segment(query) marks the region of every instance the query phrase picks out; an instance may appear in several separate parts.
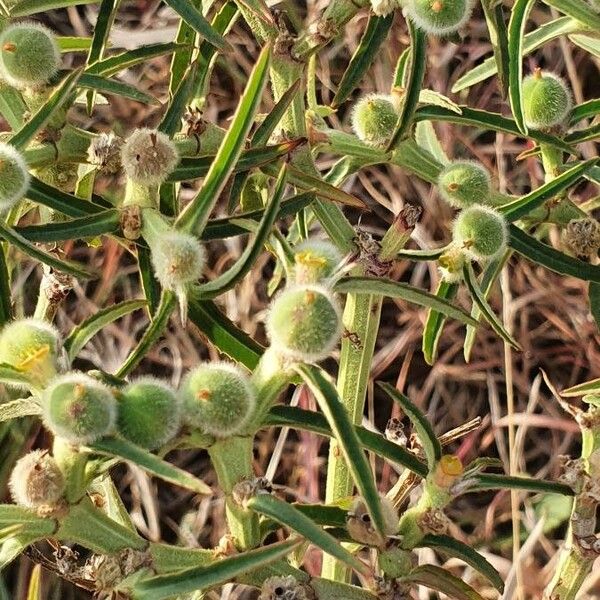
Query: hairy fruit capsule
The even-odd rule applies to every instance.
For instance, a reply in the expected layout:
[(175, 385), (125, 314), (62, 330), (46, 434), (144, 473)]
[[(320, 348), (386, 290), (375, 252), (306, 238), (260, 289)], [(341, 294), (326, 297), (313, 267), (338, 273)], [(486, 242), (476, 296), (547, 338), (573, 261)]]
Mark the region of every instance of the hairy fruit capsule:
[(60, 54), (54, 34), (47, 28), (40, 24), (32, 22), (10, 24), (0, 35), (0, 75), (11, 85), (19, 88), (37, 86), (45, 83), (57, 72), (60, 62)]
[(294, 279), (297, 284), (309, 284), (318, 283), (331, 277), (341, 263), (343, 258), (341, 254), (333, 244), (327, 241), (313, 240), (307, 240), (294, 247)]
[(340, 308), (331, 294), (326, 288), (315, 285), (297, 285), (284, 290), (272, 303), (266, 324), (269, 337), (274, 348), (288, 358), (301, 362), (317, 362), (327, 357), (340, 340), (342, 326)]
[(165, 383), (151, 377), (143, 377), (131, 383), (121, 390), (119, 395), (117, 428), (125, 438), (142, 447), (153, 450), (168, 442), (179, 430), (181, 413), (179, 399), (174, 390)]
[(585, 218), (571, 220), (566, 227), (563, 233), (563, 239), (568, 248), (578, 257), (589, 258), (597, 255), (600, 248), (600, 223), (592, 217), (583, 217)]
[(16, 462), (11, 474), (9, 484), (12, 497), (16, 504), (30, 508), (37, 508), (56, 505), (62, 497), (65, 490), (65, 481), (62, 473), (55, 459), (44, 450), (35, 450), (25, 455)]
[(314, 596), (304, 584), (299, 581), (295, 577), (291, 576), (276, 576), (270, 577), (263, 582), (260, 595), (257, 600), (313, 600)]
[(57, 377), (44, 392), (42, 399), (45, 424), (54, 434), (64, 438), (73, 443), (80, 444), (90, 443), (112, 432), (117, 417), (117, 406), (115, 398), (109, 387), (83, 373), (72, 372)]
[(184, 419), (192, 425), (216, 437), (227, 437), (238, 433), (247, 423), (255, 406), (255, 392), (247, 375), (233, 364), (224, 362), (201, 364), (190, 372), (184, 379), (180, 388), (180, 393), (183, 405)]
[(21, 153), (11, 145), (0, 142), (0, 213), (7, 211), (23, 198), (29, 188), (30, 176), (25, 160)]
[(460, 212), (454, 224), (453, 238), (455, 243), (462, 248), (470, 258), (481, 261), (489, 259), (499, 254), (507, 247), (507, 225), (505, 220), (499, 212), (489, 207), (478, 205), (473, 205)]
[(526, 77), (523, 81), (522, 85), (523, 107), (526, 124), (530, 127), (536, 129), (546, 129), (563, 123), (571, 111), (571, 94), (565, 82), (556, 74), (549, 72), (542, 73), (541, 69), (536, 69), (533, 74)]
[[(357, 542), (368, 545), (379, 546), (385, 541), (375, 529), (365, 503), (361, 497), (355, 499), (351, 508), (346, 517), (346, 525), (349, 535)], [(384, 496), (380, 497), (382, 511), (384, 518), (384, 534), (387, 536), (394, 535), (398, 529), (398, 513), (390, 500)]]
[(358, 100), (352, 113), (352, 127), (358, 138), (365, 143), (377, 147), (385, 146), (390, 140), (398, 120), (398, 115), (396, 106), (391, 97), (383, 94), (370, 94)]
[(459, 30), (468, 20), (472, 12), (473, 4), (471, 0), (409, 0), (407, 7), (407, 11), (410, 17), (420, 29), (430, 34), (437, 35), (445, 35)]
[(123, 142), (121, 138), (111, 132), (109, 133), (101, 133), (92, 140), (88, 149), (88, 162), (93, 165), (97, 166), (102, 172), (113, 174), (119, 171), (121, 167), (121, 153)]
[(464, 208), (473, 204), (487, 204), (491, 191), (491, 184), (489, 172), (481, 164), (471, 161), (459, 160), (451, 163), (444, 167), (438, 176), (438, 186), (441, 196), (452, 206), (458, 208)]
[(6, 325), (0, 333), (0, 363), (7, 363), (26, 375), (33, 385), (40, 387), (52, 379), (63, 366), (63, 358), (61, 338), (58, 332), (51, 324), (42, 320), (28, 318), (14, 321)]
[(141, 128), (134, 131), (123, 144), (121, 151), (121, 162), (128, 177), (133, 181), (148, 187), (157, 186), (164, 182), (175, 167), (179, 159), (178, 151), (175, 145), (167, 135), (161, 132), (147, 128)]

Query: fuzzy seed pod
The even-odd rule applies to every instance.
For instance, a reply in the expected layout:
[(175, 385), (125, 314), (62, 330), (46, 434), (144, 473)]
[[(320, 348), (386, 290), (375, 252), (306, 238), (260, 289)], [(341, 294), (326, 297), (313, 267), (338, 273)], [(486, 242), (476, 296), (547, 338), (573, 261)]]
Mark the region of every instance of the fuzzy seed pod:
[(299, 362), (317, 362), (327, 357), (340, 340), (342, 326), (340, 308), (331, 294), (326, 288), (315, 285), (292, 286), (285, 290), (273, 301), (266, 324), (272, 346), (286, 357)]
[(478, 205), (473, 205), (460, 212), (454, 224), (453, 237), (455, 243), (463, 248), (470, 258), (480, 261), (489, 259), (499, 254), (507, 247), (507, 225), (505, 220), (499, 212), (489, 207)]
[(29, 187), (30, 177), (26, 163), (22, 154), (11, 145), (0, 142), (0, 214), (8, 210), (24, 197)]
[(441, 195), (452, 207), (463, 208), (475, 204), (487, 204), (491, 191), (491, 184), (489, 172), (481, 165), (473, 161), (459, 160), (451, 163), (444, 167), (438, 178), (438, 187)]
[(341, 254), (333, 244), (327, 241), (313, 240), (307, 240), (297, 245), (294, 249), (294, 279), (297, 284), (313, 284), (318, 283), (332, 276), (337, 268), (341, 263), (343, 258)]
[(264, 581), (261, 589), (261, 593), (258, 600), (311, 600), (315, 597), (310, 590), (293, 576), (273, 576)]
[(429, 34), (438, 35), (444, 35), (452, 33), (460, 29), (469, 20), (473, 6), (472, 0), (410, 0), (407, 6), (407, 10), (408, 14), (418, 27)]
[(391, 13), (396, 9), (399, 8), (399, 4), (397, 0), (371, 0), (371, 5), (373, 13), (378, 16), (386, 16)]
[(60, 52), (54, 34), (47, 28), (39, 23), (31, 22), (24, 22), (11, 25), (4, 29), (0, 35), (0, 73), (3, 79), (13, 86), (19, 88), (37, 86), (45, 83), (57, 72), (60, 62)]
[(161, 132), (147, 128), (142, 128), (134, 131), (125, 142), (121, 150), (121, 162), (128, 177), (135, 182), (149, 187), (161, 185), (174, 169), (179, 159), (177, 148), (167, 135)]
[(179, 430), (181, 413), (179, 399), (174, 390), (166, 384), (152, 377), (143, 377), (131, 383), (122, 390), (119, 396), (117, 429), (125, 438), (142, 447), (153, 450), (168, 442)]
[[(347, 514), (346, 525), (349, 535), (357, 542), (367, 545), (380, 546), (384, 541), (374, 527), (372, 523), (371, 518), (363, 499), (359, 497), (355, 499), (351, 508)], [(387, 536), (394, 535), (398, 530), (398, 514), (392, 502), (386, 496), (380, 496), (382, 510), (384, 518), (384, 534)]]
[(42, 386), (55, 376), (64, 365), (61, 339), (57, 330), (48, 322), (36, 319), (28, 318), (11, 322), (4, 327), (0, 333), (0, 363), (6, 363), (14, 367), (26, 375), (33, 385)]
[(180, 388), (184, 418), (189, 424), (217, 437), (227, 437), (238, 433), (246, 424), (251, 415), (255, 405), (255, 393), (249, 379), (245, 373), (233, 364), (224, 362), (201, 364), (190, 372), (184, 379)]
[(63, 495), (65, 488), (65, 483), (63, 475), (55, 459), (44, 450), (36, 450), (27, 454), (17, 461), (11, 474), (9, 484), (12, 497), (16, 504), (29, 508), (38, 508), (44, 506), (52, 506), (57, 504)]
[(62, 437), (75, 444), (83, 444), (90, 443), (112, 432), (116, 420), (117, 406), (115, 398), (109, 387), (83, 373), (71, 372), (58, 377), (54, 380), (44, 392), (42, 399), (45, 425), (56, 435)]
[(119, 171), (121, 167), (121, 152), (123, 140), (111, 132), (109, 133), (102, 133), (93, 139), (88, 149), (88, 163), (95, 165), (102, 171), (106, 173), (113, 174)]
[(592, 217), (587, 217), (579, 219), (574, 219), (569, 222), (563, 233), (563, 239), (568, 248), (578, 257), (589, 258), (597, 255), (600, 248), (600, 223)]
[(536, 69), (534, 73), (524, 79), (522, 85), (523, 107), (524, 115), (527, 126), (536, 129), (547, 129), (563, 123), (571, 110), (571, 94), (565, 82), (556, 74), (549, 72), (542, 73), (541, 69)]
[(359, 100), (356, 104), (352, 113), (352, 127), (358, 138), (365, 143), (377, 147), (383, 147), (388, 143), (395, 128), (398, 118), (396, 106), (391, 97), (383, 94), (369, 94)]

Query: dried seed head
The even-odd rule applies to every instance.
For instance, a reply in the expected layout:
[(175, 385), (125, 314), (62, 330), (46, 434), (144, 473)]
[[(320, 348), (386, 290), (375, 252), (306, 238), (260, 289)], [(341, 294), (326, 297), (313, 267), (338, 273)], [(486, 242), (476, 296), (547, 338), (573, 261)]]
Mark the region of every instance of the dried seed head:
[(160, 185), (174, 169), (179, 159), (177, 148), (167, 135), (161, 132), (147, 128), (142, 128), (134, 131), (124, 143), (121, 150), (121, 161), (126, 174), (132, 181), (149, 187)]
[(23, 198), (29, 188), (30, 178), (26, 162), (22, 154), (11, 145), (0, 142), (0, 213), (7, 211)]
[(410, 0), (406, 8), (407, 13), (417, 26), (427, 33), (435, 35), (444, 35), (455, 32), (465, 25), (469, 19), (473, 8), (473, 4), (472, 0)]
[(294, 249), (294, 279), (297, 284), (311, 284), (318, 283), (331, 277), (342, 262), (343, 257), (336, 247), (331, 243), (327, 241), (313, 240), (307, 240), (297, 245)]
[(283, 355), (298, 362), (317, 362), (327, 357), (338, 343), (341, 335), (341, 311), (336, 301), (326, 288), (315, 285), (298, 285), (286, 289), (273, 301), (266, 324), (272, 346)]
[(180, 393), (183, 404), (184, 419), (191, 425), (217, 437), (227, 437), (238, 433), (247, 423), (255, 406), (255, 393), (248, 377), (243, 371), (231, 363), (221, 362), (201, 364), (191, 371), (184, 379), (180, 388)]
[(43, 387), (64, 365), (61, 339), (57, 330), (46, 321), (29, 318), (14, 321), (6, 325), (0, 333), (0, 363), (7, 363), (26, 375), (30, 382), (37, 387)]
[(153, 450), (168, 442), (179, 430), (181, 416), (180, 401), (174, 390), (165, 383), (152, 377), (142, 377), (131, 383), (121, 390), (119, 395), (117, 428), (123, 436), (139, 446)]
[(360, 99), (356, 104), (352, 113), (352, 127), (358, 138), (365, 143), (377, 147), (383, 147), (389, 142), (398, 120), (398, 115), (396, 106), (391, 96), (380, 94), (370, 94)]
[(276, 576), (266, 579), (263, 583), (261, 593), (258, 600), (311, 600), (314, 596), (309, 588), (292, 576)]
[(109, 388), (95, 379), (83, 373), (71, 372), (58, 377), (52, 381), (48, 388), (44, 391), (42, 402), (45, 425), (56, 435), (62, 437), (75, 444), (83, 444), (90, 443), (110, 433), (113, 429), (116, 419), (117, 409), (115, 397)]
[(394, 418), (389, 419), (385, 431), (385, 438), (403, 447), (406, 447), (408, 443), (408, 439), (404, 429), (404, 425), (400, 419), (394, 417)]
[(426, 534), (441, 535), (447, 532), (449, 525), (449, 519), (441, 508), (428, 508), (419, 515), (418, 520), (418, 525), (422, 532)]
[[(361, 497), (355, 499), (351, 508), (347, 515), (346, 525), (349, 535), (356, 541), (366, 545), (381, 546), (385, 541), (375, 529), (365, 503)], [(387, 536), (394, 535), (398, 529), (398, 514), (392, 502), (384, 496), (380, 497), (382, 511), (384, 518), (384, 534)]]
[(17, 461), (12, 471), (9, 483), (11, 494), (15, 502), (19, 505), (30, 508), (51, 507), (56, 505), (61, 499), (65, 489), (65, 483), (63, 475), (53, 457), (44, 450), (36, 450), (27, 454)]
[(542, 72), (539, 68), (534, 73), (524, 78), (522, 85), (523, 108), (526, 124), (530, 127), (536, 129), (546, 129), (563, 123), (570, 112), (572, 103), (571, 94), (565, 82), (556, 74), (549, 72)]
[(472, 161), (460, 160), (451, 163), (444, 167), (440, 173), (438, 180), (438, 186), (441, 196), (452, 206), (459, 208), (464, 208), (474, 204), (485, 204), (489, 202), (491, 191), (490, 175), (486, 169), (479, 163)]
[(570, 220), (563, 233), (563, 239), (568, 248), (578, 257), (589, 258), (597, 256), (600, 248), (600, 223), (592, 217), (587, 217), (583, 218)]
[(371, 0), (371, 6), (374, 14), (378, 16), (386, 16), (391, 13), (400, 6), (398, 0)]
[(485, 261), (496, 256), (505, 250), (507, 243), (507, 225), (503, 216), (497, 211), (489, 207), (478, 205), (473, 205), (461, 211), (454, 224), (453, 239), (456, 245), (461, 247), (470, 258), (479, 261)]
[(88, 149), (88, 163), (98, 166), (100, 170), (106, 173), (115, 173), (119, 171), (121, 167), (121, 151), (124, 140), (111, 132), (109, 133), (102, 133), (93, 139)]
[(24, 22), (10, 25), (0, 33), (0, 75), (11, 85), (19, 88), (37, 86), (45, 83), (57, 72), (60, 62), (60, 54), (54, 34), (47, 28), (39, 23), (31, 22)]
[(249, 500), (260, 494), (271, 494), (273, 489), (272, 483), (266, 477), (257, 477), (259, 478), (245, 479), (235, 484), (232, 490), (232, 499), (240, 507), (246, 508)]

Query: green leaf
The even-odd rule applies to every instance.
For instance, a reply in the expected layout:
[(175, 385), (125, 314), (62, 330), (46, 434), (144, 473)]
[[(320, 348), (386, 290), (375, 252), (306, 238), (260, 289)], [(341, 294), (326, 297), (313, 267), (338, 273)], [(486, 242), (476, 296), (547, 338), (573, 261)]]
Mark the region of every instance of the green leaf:
[(583, 0), (544, 0), (545, 4), (553, 7), (564, 14), (573, 18), (582, 23), (592, 31), (596, 32), (600, 31), (600, 14), (595, 10), (588, 3)]
[(410, 62), (408, 76), (408, 81), (404, 87), (404, 91), (399, 119), (388, 146), (388, 150), (395, 148), (398, 144), (407, 134), (412, 123), (413, 116), (417, 107), (426, 69), (426, 61), (427, 35), (422, 29), (418, 27), (409, 19), (407, 22), (411, 39), (411, 47)]
[(78, 82), (78, 87), (93, 90), (107, 94), (111, 94), (116, 95), (146, 104), (157, 105), (161, 103), (155, 97), (139, 90), (135, 86), (98, 75), (90, 73), (83, 73)]
[(292, 539), (242, 553), (226, 558), (211, 565), (182, 570), (173, 574), (158, 576), (135, 583), (133, 589), (133, 600), (161, 600), (182, 594), (208, 589), (225, 583), (247, 573), (276, 561), (284, 558), (302, 543), (302, 539)]
[(370, 571), (366, 565), (347, 550), (330, 534), (317, 525), (307, 516), (295, 507), (269, 494), (258, 494), (246, 503), (248, 508), (266, 516), (288, 527), (308, 540), (328, 554), (343, 562), (364, 575)]
[(554, 482), (526, 477), (507, 476), (503, 475), (487, 473), (481, 473), (470, 478), (471, 484), (468, 489), (469, 492), (474, 491), (497, 489), (514, 489), (528, 491), (538, 493), (555, 493), (569, 496), (573, 496), (574, 492), (569, 486)]
[(437, 160), (442, 164), (447, 164), (450, 162), (436, 134), (433, 124), (429, 121), (421, 121), (416, 124), (415, 133), (415, 140), (418, 145), (430, 153)]
[(222, 353), (251, 370), (255, 368), (264, 350), (253, 338), (239, 328), (219, 310), (212, 301), (201, 301), (190, 298), (188, 308), (188, 316), (190, 320), (211, 343)]
[(73, 220), (52, 222), (38, 225), (15, 227), (14, 231), (31, 242), (51, 243), (55, 242), (80, 239), (108, 234), (116, 234), (120, 228), (120, 215), (118, 209), (112, 209), (89, 216), (81, 217)]
[(481, 312), (482, 316), (486, 319), (494, 331), (512, 347), (517, 350), (522, 350), (520, 345), (510, 334), (488, 304), (484, 294), (481, 289), (477, 281), (472, 265), (469, 261), (463, 268), (463, 275), (464, 279), (473, 301), (477, 306)]
[(337, 281), (334, 287), (336, 292), (345, 293), (355, 293), (374, 294), (394, 298), (399, 298), (418, 305), (433, 309), (445, 315), (458, 320), (464, 323), (476, 326), (476, 322), (467, 312), (451, 303), (447, 300), (420, 289), (407, 284), (379, 277), (348, 277)]
[(427, 534), (418, 545), (418, 547), (428, 547), (440, 551), (446, 555), (451, 557), (460, 559), (486, 578), (501, 594), (504, 589), (504, 582), (495, 568), (480, 554), (470, 546), (449, 536)]
[(401, 578), (400, 581), (417, 585), (421, 585), (426, 587), (443, 593), (456, 600), (484, 600), (484, 598), (474, 589), (466, 583), (453, 575), (444, 569), (433, 565), (422, 565), (415, 568), (407, 575)]
[(181, 80), (171, 100), (158, 128), (158, 129), (172, 138), (181, 126), (181, 120), (189, 103), (193, 93), (197, 70), (195, 66), (191, 66)]
[(309, 365), (298, 365), (294, 368), (300, 375), (313, 394), (326, 417), (345, 458), (348, 468), (370, 514), (374, 527), (379, 534), (385, 536), (385, 523), (378, 491), (370, 467), (350, 418), (334, 386), (328, 377), (318, 367)]
[(572, 110), (569, 116), (569, 124), (573, 125), (586, 118), (593, 117), (598, 114), (600, 114), (600, 99), (592, 99), (575, 106)]
[(583, 383), (573, 386), (562, 391), (559, 395), (566, 397), (572, 397), (583, 396), (587, 394), (593, 394), (600, 393), (600, 378)]
[(265, 24), (272, 27), (275, 26), (275, 21), (271, 12), (265, 0), (237, 0), (242, 6)]
[(25, 148), (28, 144), (45, 125), (55, 112), (61, 108), (70, 98), (82, 73), (82, 69), (78, 69), (71, 72), (53, 92), (47, 100), (27, 122), (17, 131), (11, 136), (8, 142), (16, 148), (21, 149)]
[(26, 374), (11, 365), (4, 363), (0, 363), (0, 382), (20, 387), (26, 387), (30, 384), (29, 379)]
[(596, 38), (587, 35), (579, 34), (569, 35), (569, 40), (573, 42), (573, 43), (596, 57), (600, 59), (600, 41)]
[(184, 21), (190, 25), (202, 38), (220, 50), (228, 51), (232, 51), (232, 49), (225, 39), (216, 31), (204, 17), (200, 11), (194, 7), (192, 3), (188, 0), (164, 0), (166, 4), (178, 13)]
[(243, 149), (249, 131), (259, 106), (267, 78), (271, 52), (270, 46), (266, 46), (261, 52), (253, 69), (230, 126), (225, 136), (197, 195), (176, 220), (175, 227), (189, 232), (193, 231), (200, 234), (206, 225), (211, 212), (233, 169)]
[(585, 281), (593, 281), (600, 284), (600, 266), (591, 264), (565, 254), (537, 240), (514, 225), (510, 225), (509, 230), (509, 245), (517, 252), (529, 260), (553, 271), (565, 275), (569, 275)]
[(28, 241), (28, 240), (6, 225), (0, 223), (0, 237), (1, 237), (27, 255), (43, 263), (56, 269), (61, 272), (70, 274), (77, 278), (86, 279), (93, 279), (99, 275), (95, 272), (87, 269), (77, 262), (58, 258), (53, 254), (44, 250)]
[(371, 65), (380, 50), (381, 46), (386, 39), (393, 22), (393, 13), (383, 17), (370, 15), (368, 23), (357, 47), (348, 64), (340, 82), (336, 93), (332, 101), (331, 105), (334, 109), (344, 103), (356, 88)]
[(27, 111), (27, 107), (19, 91), (11, 87), (4, 83), (0, 83), (0, 113), (13, 131), (21, 128), (23, 124), (23, 114)]
[(92, 38), (88, 37), (68, 36), (58, 36), (56, 39), (61, 53), (76, 52), (88, 52), (92, 43)]
[(506, 97), (508, 90), (509, 57), (508, 50), (508, 30), (505, 22), (503, 4), (495, 0), (482, 0), (482, 5), (494, 53), (494, 57), (498, 74), (498, 84), (503, 97)]
[[(347, 509), (342, 508), (341, 506), (320, 504), (314, 504), (294, 503), (293, 506), (312, 521), (322, 526), (346, 528)], [(351, 500), (349, 499), (348, 506)]]
[(377, 385), (399, 405), (414, 427), (423, 448), (428, 464), (430, 471), (437, 463), (442, 455), (442, 448), (441, 444), (436, 436), (428, 419), (412, 401), (393, 386), (384, 382), (377, 382)]
[(189, 473), (163, 460), (157, 456), (120, 437), (105, 437), (89, 445), (92, 450), (101, 454), (117, 457), (130, 462), (140, 467), (149, 473), (163, 480), (202, 495), (212, 495), (212, 489), (201, 480)]
[(73, 329), (73, 330), (64, 342), (64, 347), (71, 361), (75, 358), (92, 337), (93, 337), (107, 325), (124, 316), (147, 305), (146, 300), (129, 300), (108, 307), (97, 312), (89, 318)]
[[(422, 346), (422, 350), (425, 360), (428, 364), (433, 365), (436, 360), (439, 340), (446, 320), (446, 316), (437, 310), (429, 309), (423, 332)], [(449, 301), (455, 298), (459, 285), (441, 280), (435, 294), (439, 299)]]
[(148, 304), (148, 311), (150, 316), (157, 312), (161, 299), (161, 290), (160, 285), (154, 274), (154, 270), (151, 259), (151, 251), (146, 247), (139, 244), (137, 250), (138, 266), (138, 270), (145, 298)]
[(534, 4), (535, 0), (516, 0), (511, 11), (511, 16), (508, 27), (508, 60), (509, 94), (512, 113), (518, 128), (524, 135), (528, 135), (528, 129), (525, 123), (522, 102), (523, 58), (524, 37), (526, 24), (530, 12)]
[(12, 303), (10, 281), (4, 248), (2, 244), (0, 244), (0, 326), (9, 321), (12, 316)]
[(442, 94), (433, 90), (426, 89), (422, 89), (419, 94), (419, 104), (433, 105), (442, 107), (458, 114), (462, 114), (462, 110), (460, 106)]
[(230, 289), (250, 271), (260, 254), (270, 234), (279, 210), (287, 179), (287, 165), (283, 164), (271, 200), (267, 206), (254, 238), (233, 266), (224, 273), (212, 281), (198, 286), (195, 290), (201, 300), (213, 298), (220, 295)]
[[(427, 474), (427, 468), (425, 464), (404, 448), (388, 440), (381, 435), (355, 425), (355, 430), (361, 445), (368, 450), (406, 468), (424, 478)], [(334, 437), (326, 419), (322, 414), (294, 407), (277, 405), (271, 408), (264, 425), (282, 426), (309, 431), (328, 437)]]
[(10, 10), (11, 17), (19, 17), (26, 16), (54, 9), (89, 4), (97, 2), (97, 0), (22, 0), (16, 3)]
[(0, 422), (6, 421), (27, 416), (38, 415), (42, 413), (41, 407), (39, 405), (33, 398), (29, 397), (30, 398), (22, 398), (13, 400), (0, 404)]

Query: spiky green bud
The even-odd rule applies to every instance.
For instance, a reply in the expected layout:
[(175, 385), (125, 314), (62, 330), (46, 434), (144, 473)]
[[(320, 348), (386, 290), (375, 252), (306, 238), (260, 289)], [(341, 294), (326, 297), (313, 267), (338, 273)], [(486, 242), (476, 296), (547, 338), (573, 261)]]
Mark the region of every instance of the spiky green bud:
[(499, 212), (489, 207), (478, 205), (473, 205), (460, 212), (454, 224), (453, 239), (457, 246), (461, 247), (469, 257), (475, 260), (482, 261), (489, 259), (499, 254), (507, 247), (507, 225), (505, 220)]
[(343, 257), (337, 248), (331, 243), (327, 241), (315, 240), (307, 240), (294, 247), (294, 279), (297, 284), (309, 284), (318, 283), (331, 277), (342, 262)]
[(490, 201), (491, 187), (490, 174), (481, 164), (473, 161), (459, 160), (446, 165), (439, 174), (438, 181), (438, 186), (440, 194), (450, 205), (459, 208), (464, 208), (473, 204), (486, 204)]
[(184, 379), (180, 388), (180, 393), (183, 405), (183, 417), (189, 424), (217, 437), (227, 437), (235, 434), (242, 430), (251, 415), (255, 405), (255, 392), (247, 375), (233, 364), (223, 362), (201, 364), (191, 371)]
[(35, 450), (25, 455), (16, 462), (11, 474), (9, 484), (12, 497), (16, 504), (29, 508), (39, 508), (45, 506), (50, 507), (57, 504), (62, 497), (65, 490), (65, 481), (62, 473), (55, 459), (44, 450)]
[(42, 399), (42, 404), (45, 424), (54, 434), (77, 444), (83, 444), (90, 443), (112, 432), (116, 420), (117, 408), (115, 397), (109, 387), (83, 373), (71, 372), (58, 377), (54, 380), (44, 392)]
[(327, 289), (317, 285), (297, 285), (284, 290), (272, 303), (266, 324), (268, 332), (273, 348), (292, 360), (303, 362), (317, 362), (327, 357), (340, 340), (342, 323), (339, 305)]
[(437, 35), (444, 35), (455, 32), (465, 25), (470, 17), (472, 10), (472, 0), (410, 0), (406, 9), (410, 17), (418, 27), (430, 34)]
[(165, 383), (152, 377), (143, 377), (131, 383), (119, 392), (117, 429), (125, 438), (142, 447), (152, 450), (158, 448), (170, 440), (179, 430), (181, 417), (180, 402), (178, 397), (173, 389)]
[(29, 318), (14, 321), (6, 325), (0, 333), (0, 363), (7, 363), (26, 375), (33, 386), (42, 387), (60, 371), (64, 365), (61, 339), (57, 330), (48, 322), (36, 319)]
[(384, 147), (390, 140), (398, 120), (398, 115), (396, 106), (391, 96), (380, 94), (369, 94), (359, 100), (356, 104), (352, 113), (352, 127), (358, 138), (365, 143), (377, 147)]
[(30, 177), (25, 159), (20, 152), (11, 145), (0, 142), (0, 213), (7, 211), (23, 198), (28, 189), (30, 181)]
[(536, 129), (545, 129), (564, 123), (571, 109), (571, 94), (565, 82), (556, 74), (549, 72), (543, 72), (537, 68), (534, 73), (523, 80), (522, 87), (523, 108), (526, 124), (530, 127)]
[(54, 34), (47, 28), (39, 23), (29, 22), (12, 24), (0, 33), (0, 74), (9, 84), (19, 88), (44, 84), (57, 72), (60, 62), (60, 54)]
[(146, 128), (141, 128), (134, 131), (123, 144), (121, 151), (121, 162), (128, 177), (136, 183), (150, 187), (160, 185), (174, 169), (180, 159), (175, 145), (167, 135), (159, 131)]

